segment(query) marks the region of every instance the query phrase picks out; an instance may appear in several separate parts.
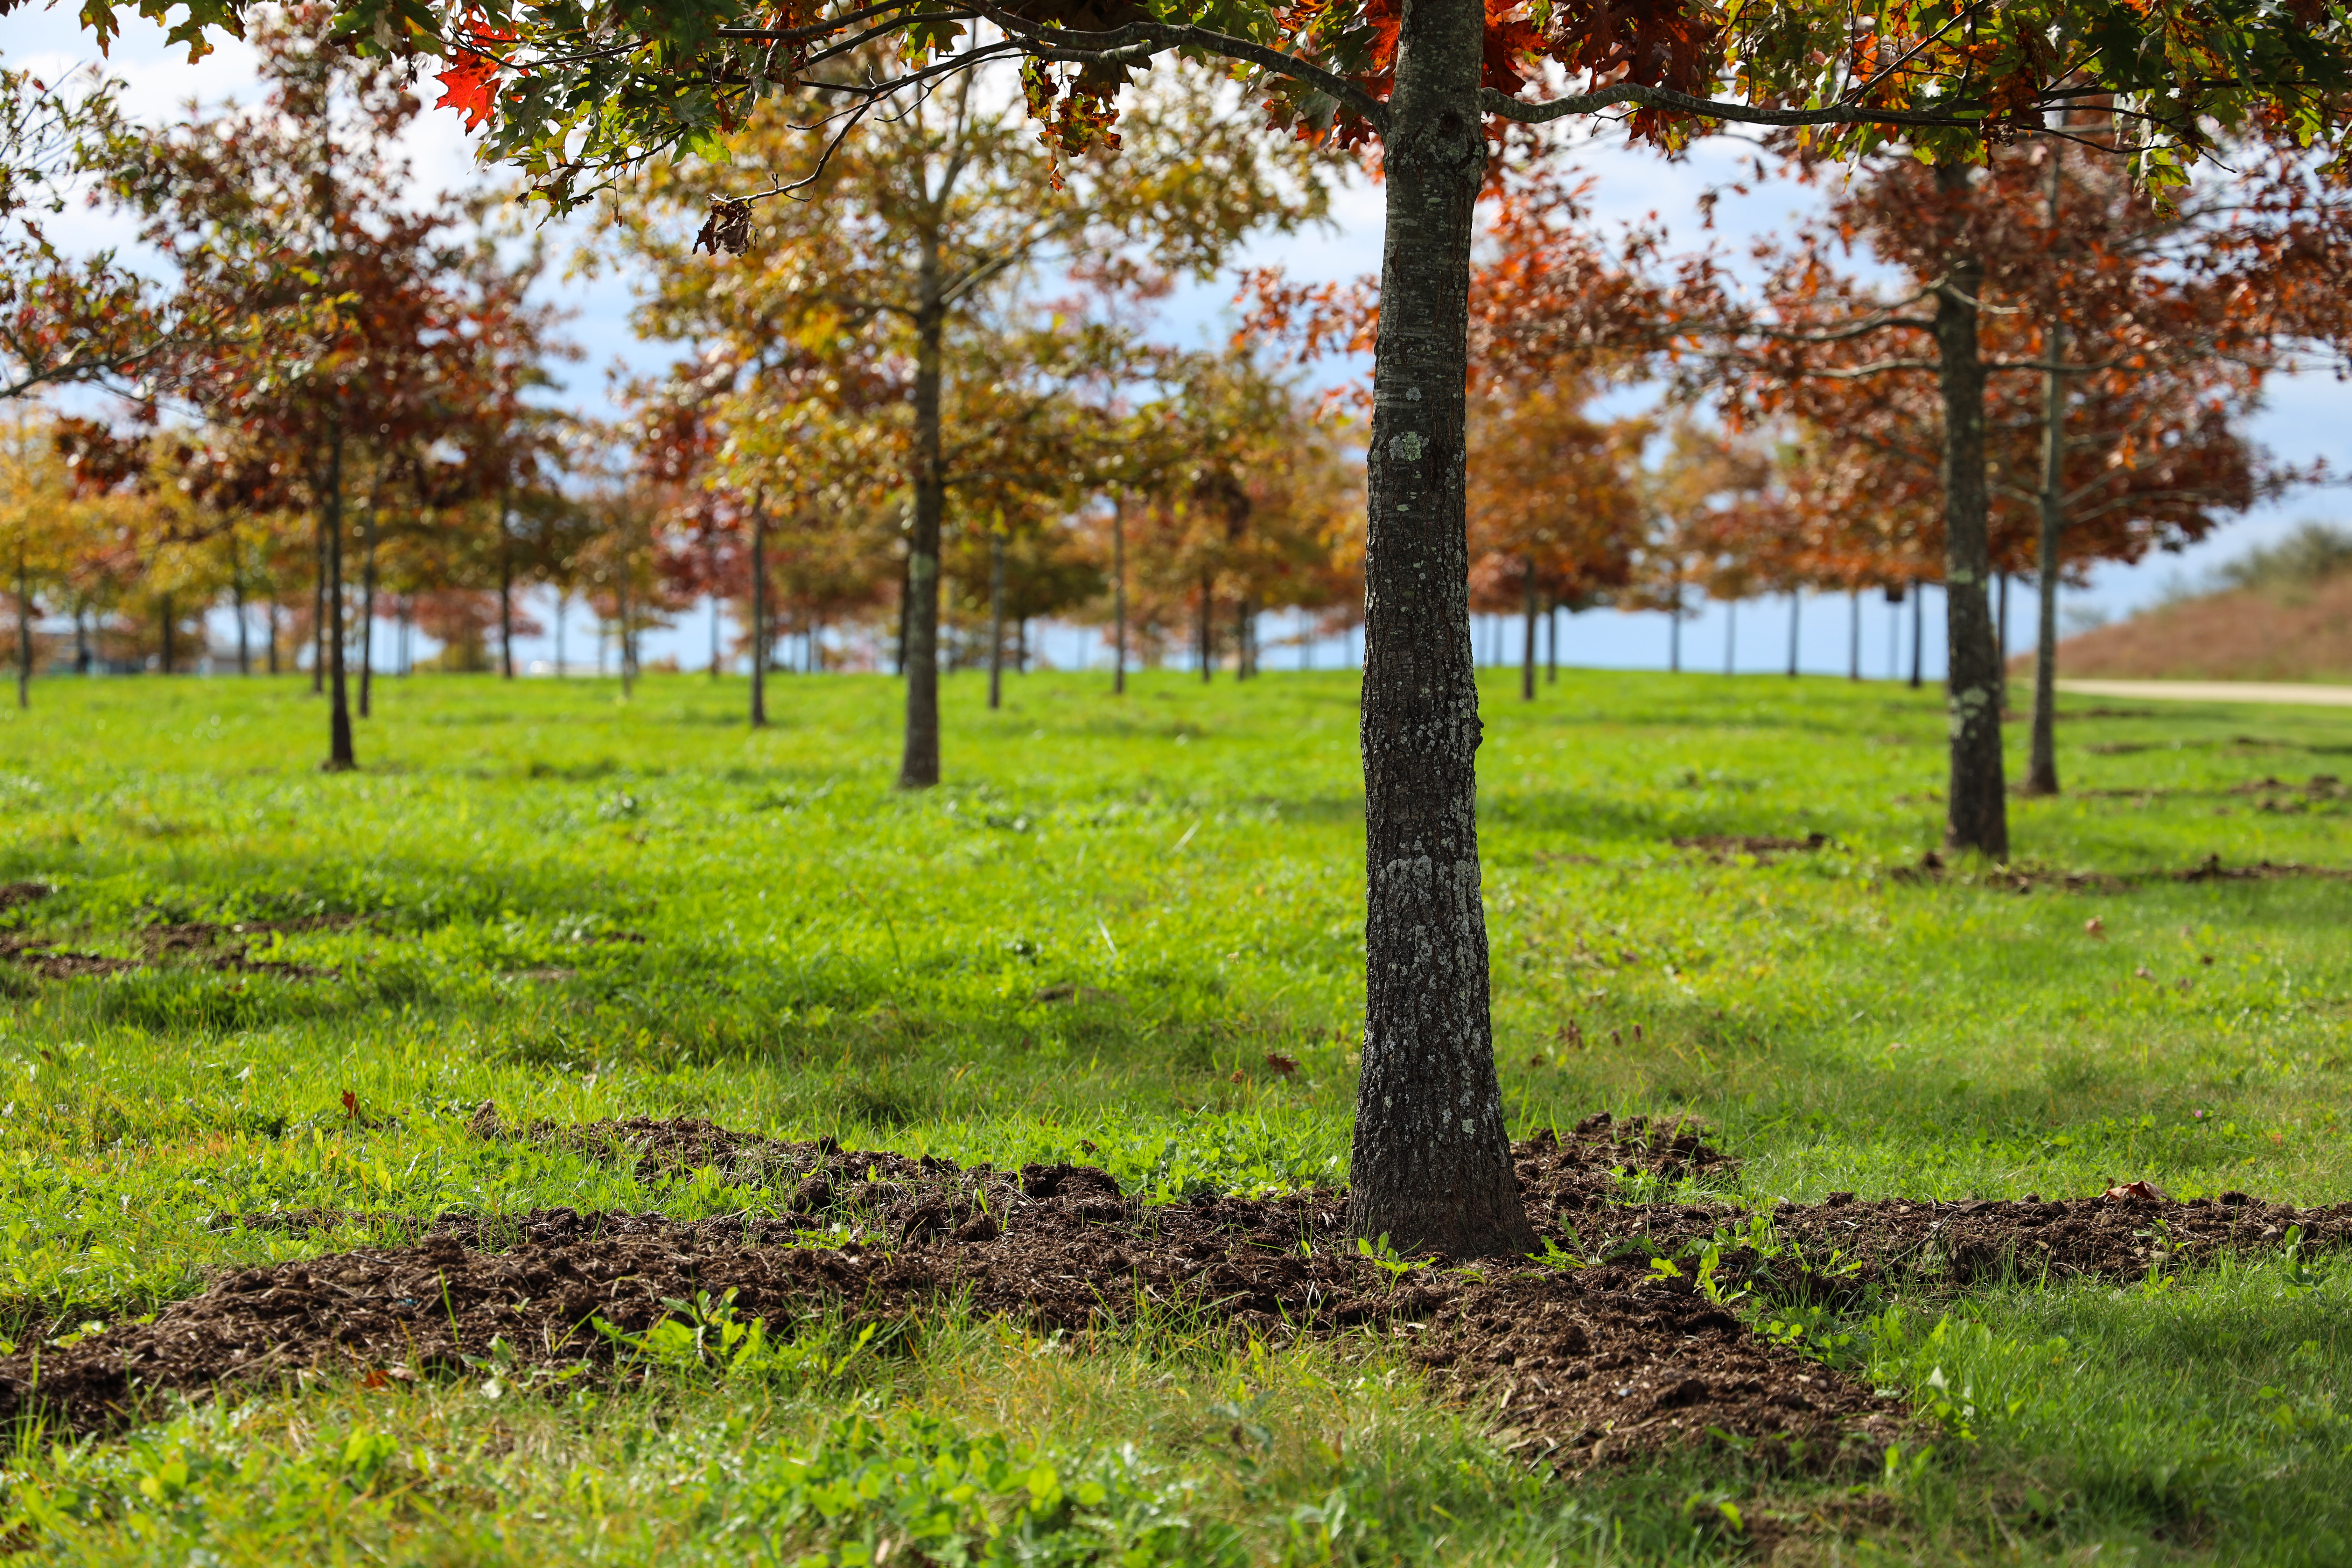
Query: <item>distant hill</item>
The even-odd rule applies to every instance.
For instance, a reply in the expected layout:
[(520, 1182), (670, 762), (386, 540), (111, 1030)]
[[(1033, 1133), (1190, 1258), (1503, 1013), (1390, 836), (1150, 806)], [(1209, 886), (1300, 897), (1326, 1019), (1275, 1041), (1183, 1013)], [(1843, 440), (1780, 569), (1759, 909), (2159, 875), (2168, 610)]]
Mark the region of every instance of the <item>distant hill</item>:
[[(2083, 678), (2352, 681), (2352, 533), (2308, 523), (2279, 544), (2257, 550), (2218, 571), (2210, 593), (2172, 600), (2119, 623), (2104, 626), (2060, 641), (2057, 662), (2061, 677)], [(2031, 670), (2031, 652), (2012, 660), (2012, 668)]]

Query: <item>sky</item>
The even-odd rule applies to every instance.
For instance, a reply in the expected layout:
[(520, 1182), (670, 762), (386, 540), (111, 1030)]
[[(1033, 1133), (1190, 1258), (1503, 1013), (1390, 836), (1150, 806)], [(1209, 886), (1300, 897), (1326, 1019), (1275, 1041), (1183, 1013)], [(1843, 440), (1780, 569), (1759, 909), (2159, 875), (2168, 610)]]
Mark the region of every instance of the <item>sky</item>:
[[(2352, 496), (2332, 488), (2301, 492), (2259, 509), (2185, 552), (2098, 569), (2085, 587), (2063, 595), (2068, 626), (2124, 617), (2304, 520), (2352, 517)], [(1591, 204), (1601, 223), (1661, 221), (1684, 246), (1701, 242), (1696, 201), (1703, 191), (1738, 177), (1745, 147), (1734, 139), (1708, 141), (1675, 163), (1597, 136), (1580, 150), (1580, 162), (1597, 180)], [(255, 96), (252, 51), (230, 40), (194, 65), (152, 23), (131, 17), (103, 64), (129, 83), (133, 111), (160, 121), (194, 98), (210, 104)], [(601, 411), (608, 366), (656, 372), (674, 356), (668, 345), (639, 342), (628, 325), (633, 286), (627, 273), (606, 268), (594, 277), (557, 277), (548, 288), (572, 313), (568, 332), (587, 353), (566, 374), (565, 402)], [(2278, 378), (2250, 431), (2280, 459), (2352, 472), (2352, 386), (2324, 374)], [(1348, 279), (1377, 268), (1381, 232), (1379, 189), (1360, 181), (1339, 194), (1330, 226), (1251, 246), (1238, 266), (1280, 266), (1300, 281)], [(1790, 607), (1786, 599), (1727, 611), (1711, 604), (1681, 627), (1685, 668), (1721, 669), (1729, 652), (1741, 670), (1778, 670), (1788, 659)], [(1658, 668), (1667, 662), (1672, 630), (1664, 615), (1600, 611), (1567, 619), (1559, 651), (1565, 663)], [(0, 59), (47, 73), (97, 58), (68, 7), (26, 8), (0, 18)], [(427, 111), (406, 139), (414, 182), (421, 197), (483, 180), (457, 114)], [(1733, 248), (1789, 224), (1812, 199), (1791, 186), (1769, 184), (1718, 206), (1714, 238)], [(1850, 653), (1850, 605), (1809, 599), (1798, 616), (1801, 662), (1809, 669), (1844, 672)], [(1163, 311), (1163, 335), (1193, 344), (1229, 330), (1230, 288), (1214, 283), (1180, 290)], [(1873, 599), (1861, 608), (1863, 666), (1866, 677), (1907, 670), (1910, 614)], [(647, 641), (648, 658), (674, 656), (689, 665), (708, 658), (709, 615), (699, 611)], [(124, 242), (124, 231), (102, 215), (78, 210), (52, 226), (52, 234), (71, 248)], [(1094, 633), (1069, 628), (1041, 634), (1045, 656), (1058, 666), (1098, 661), (1106, 658)], [(1269, 650), (1269, 665), (1307, 658), (1326, 668), (1349, 656), (1341, 642)], [(1939, 595), (1927, 603), (1925, 662), (1931, 679), (1943, 668)], [(2031, 591), (2020, 584), (2012, 608), (2011, 649), (2032, 647)], [(1516, 625), (1482, 628), (1476, 646), (1516, 660), (1519, 646)], [(585, 225), (558, 226), (550, 249), (562, 254), (594, 239)], [(551, 638), (518, 643), (524, 663), (552, 659)], [(586, 641), (575, 625), (568, 649), (576, 662)], [(1278, 643), (1289, 630), (1270, 621), (1265, 640)], [(1906, 639), (1890, 660), (1890, 631)]]

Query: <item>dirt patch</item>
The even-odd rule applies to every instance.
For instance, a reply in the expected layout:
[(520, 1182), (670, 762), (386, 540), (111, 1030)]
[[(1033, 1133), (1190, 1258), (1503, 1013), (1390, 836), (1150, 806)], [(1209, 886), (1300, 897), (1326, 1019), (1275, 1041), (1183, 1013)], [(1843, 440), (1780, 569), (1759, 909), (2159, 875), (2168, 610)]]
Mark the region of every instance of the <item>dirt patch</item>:
[[(488, 1219), (444, 1215), (417, 1246), (371, 1248), (228, 1275), (151, 1320), (0, 1361), (0, 1425), (41, 1406), (75, 1432), (119, 1429), (159, 1394), (268, 1388), (316, 1372), (427, 1375), (506, 1354), (526, 1366), (588, 1363), (626, 1376), (632, 1357), (609, 1331), (640, 1333), (704, 1291), (786, 1336), (812, 1314), (835, 1310), (861, 1321), (902, 1320), (950, 1297), (1084, 1341), (1148, 1310), (1192, 1311), (1275, 1342), (1352, 1331), (1387, 1333), (1460, 1396), (1490, 1411), (1511, 1446), (1570, 1470), (1685, 1441), (1720, 1441), (1810, 1466), (1853, 1453), (1867, 1462), (1902, 1430), (1900, 1405), (1751, 1331), (1696, 1286), (1695, 1249), (1715, 1237), (1723, 1286), (1826, 1299), (1882, 1285), (1948, 1289), (2008, 1273), (2133, 1279), (2239, 1248), (2282, 1247), (2292, 1226), (2314, 1248), (2352, 1242), (2352, 1205), (2302, 1211), (2235, 1194), (2179, 1204), (2145, 1188), (2112, 1198), (1958, 1204), (1831, 1200), (1753, 1214), (1728, 1203), (1627, 1203), (1628, 1177), (1727, 1174), (1734, 1164), (1692, 1127), (1598, 1117), (1513, 1151), (1532, 1219), (1574, 1262), (1402, 1267), (1357, 1253), (1336, 1191), (1143, 1205), (1091, 1166), (1032, 1164), (1016, 1173), (762, 1138), (691, 1119), (505, 1130), (487, 1106), (474, 1124), (483, 1135), (562, 1141), (672, 1174), (717, 1164), (790, 1192), (784, 1216), (697, 1221), (556, 1209)], [(384, 1218), (303, 1210), (233, 1222), (308, 1233)], [(1653, 1267), (1656, 1257), (1685, 1258), (1675, 1273)]]
[(1816, 831), (1801, 838), (1771, 836), (1713, 835), (1675, 837), (1671, 841), (1675, 847), (1702, 851), (1714, 863), (1726, 864), (1743, 855), (1766, 863), (1779, 855), (1817, 851), (1830, 844), (1827, 834)]
[(2113, 893), (2161, 882), (2255, 881), (2302, 879), (2352, 880), (2352, 868), (2264, 861), (2236, 867), (2224, 865), (2218, 853), (2189, 868), (2116, 873), (2058, 869), (2028, 864), (1996, 867), (1979, 872), (1953, 873), (1937, 853), (1928, 850), (1916, 865), (1894, 868), (1887, 876), (1897, 883), (1922, 884), (1952, 880), (1963, 885), (1988, 886), (2024, 894), (2041, 890)]
[(54, 891), (48, 885), (37, 881), (27, 880), (0, 885), (0, 914), (47, 898)]
[(156, 967), (197, 967), (221, 972), (307, 980), (331, 976), (331, 969), (289, 961), (256, 959), (250, 956), (251, 939), (270, 933), (346, 929), (360, 923), (360, 917), (338, 915), (309, 917), (278, 921), (160, 923), (140, 928), (133, 934), (143, 952), (139, 958), (113, 957), (60, 949), (51, 940), (29, 934), (0, 937), (0, 957), (42, 978), (54, 980), (108, 975)]

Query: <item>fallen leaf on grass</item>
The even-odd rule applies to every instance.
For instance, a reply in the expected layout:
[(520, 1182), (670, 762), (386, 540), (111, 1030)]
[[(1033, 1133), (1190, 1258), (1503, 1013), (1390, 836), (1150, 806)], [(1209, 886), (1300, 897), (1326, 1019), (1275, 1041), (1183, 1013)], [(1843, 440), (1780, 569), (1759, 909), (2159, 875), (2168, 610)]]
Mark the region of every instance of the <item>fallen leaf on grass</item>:
[(1297, 1072), (1298, 1065), (1295, 1058), (1277, 1053), (1268, 1053), (1265, 1059), (1266, 1067), (1281, 1078), (1288, 1079)]

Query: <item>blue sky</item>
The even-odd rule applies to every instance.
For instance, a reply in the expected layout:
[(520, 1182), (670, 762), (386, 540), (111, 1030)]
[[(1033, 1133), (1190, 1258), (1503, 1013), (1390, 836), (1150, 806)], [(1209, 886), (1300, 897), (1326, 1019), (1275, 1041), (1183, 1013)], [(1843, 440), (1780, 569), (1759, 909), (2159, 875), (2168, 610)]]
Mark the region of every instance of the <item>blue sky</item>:
[[(1695, 199), (1704, 188), (1736, 178), (1743, 153), (1738, 142), (1708, 142), (1675, 163), (1597, 136), (1581, 150), (1581, 161), (1598, 178), (1594, 205), (1603, 222), (1659, 218), (1685, 244), (1699, 241)], [(2307, 491), (2252, 513), (2186, 553), (2101, 570), (2085, 590), (2065, 595), (2074, 616), (2121, 616), (2303, 519), (2352, 516), (2344, 490)], [(160, 27), (132, 19), (105, 64), (131, 83), (132, 105), (159, 119), (194, 96), (210, 102), (253, 93), (251, 53), (230, 42), (196, 65), (164, 47)], [(574, 316), (569, 329), (588, 357), (570, 372), (569, 399), (600, 407), (605, 367), (617, 362), (653, 370), (669, 358), (664, 347), (637, 342), (628, 327), (629, 279), (608, 269), (596, 279), (568, 279), (551, 286)], [(2339, 473), (2352, 468), (2352, 385), (2321, 374), (2279, 379), (2252, 428), (2283, 459), (2305, 463), (2324, 457)], [(1348, 278), (1376, 268), (1381, 246), (1379, 192), (1361, 183), (1341, 195), (1331, 228), (1259, 245), (1243, 259), (1249, 265), (1280, 265), (1301, 279)], [(1576, 617), (1562, 643), (1562, 657), (1572, 663), (1653, 668), (1664, 664), (1669, 633), (1664, 616), (1600, 613)], [(0, 58), (55, 72), (96, 55), (68, 9), (20, 10), (0, 20)], [(427, 112), (409, 137), (414, 175), (421, 193), (457, 187), (480, 178), (457, 115)], [(1770, 184), (1717, 210), (1717, 237), (1732, 247), (1783, 225), (1811, 200), (1809, 193)], [(1741, 609), (1736, 639), (1739, 668), (1777, 669), (1786, 659), (1786, 601)], [(1809, 605), (1801, 618), (1803, 662), (1811, 668), (1843, 670), (1847, 655), (1847, 607), (1842, 603)], [(1211, 286), (1186, 289), (1169, 304), (1164, 329), (1180, 342), (1223, 332), (1228, 290)], [(1683, 629), (1686, 667), (1721, 669), (1726, 649), (1726, 613), (1713, 605)], [(1890, 608), (1874, 602), (1864, 608), (1864, 672), (1885, 672)], [(655, 657), (672, 650), (692, 663), (708, 646), (708, 621), (697, 615), (650, 647)], [(76, 213), (52, 229), (68, 245), (116, 243), (121, 236), (97, 215)], [(1076, 662), (1088, 638), (1074, 632), (1046, 642), (1055, 662)], [(1930, 599), (1927, 656), (1931, 673), (1942, 666), (1937, 601)], [(2030, 609), (2020, 594), (2012, 646), (2029, 646)], [(589, 235), (574, 226), (552, 247), (562, 252)], [(1344, 652), (1334, 643), (1313, 651), (1327, 666)], [(547, 658), (552, 649), (536, 645), (520, 650), (526, 658)], [(1517, 631), (1508, 630), (1503, 652), (1515, 658)]]

